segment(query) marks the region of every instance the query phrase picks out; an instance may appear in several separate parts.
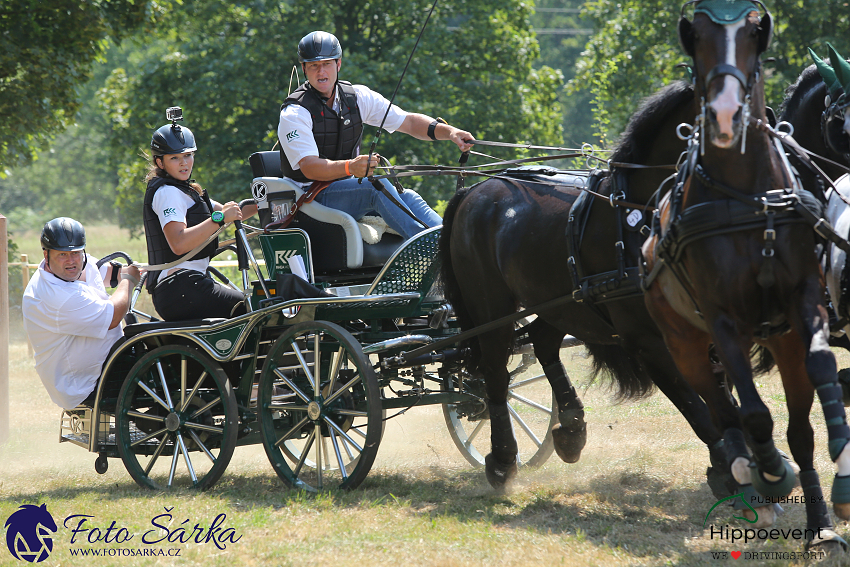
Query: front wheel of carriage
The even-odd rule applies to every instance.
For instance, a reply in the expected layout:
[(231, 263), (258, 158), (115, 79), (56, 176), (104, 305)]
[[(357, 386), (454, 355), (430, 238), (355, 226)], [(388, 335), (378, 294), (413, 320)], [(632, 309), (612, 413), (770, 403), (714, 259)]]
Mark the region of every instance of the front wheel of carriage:
[(238, 414), (235, 393), (221, 365), (196, 346), (167, 345), (152, 350), (140, 358), (130, 371), (121, 388), (117, 402), (115, 439), (119, 454), (129, 474), (141, 487), (153, 489), (180, 487), (207, 489), (219, 479), (229, 463), (236, 445), (238, 424)]
[[(519, 364), (510, 371), (510, 383), (508, 389), (508, 408), (519, 452), (517, 457), (519, 466), (536, 467), (543, 465), (554, 451), (552, 429), (558, 422), (557, 404), (546, 376), (532, 354), (523, 354)], [(467, 462), (476, 467), (483, 467), (491, 446), (489, 417), (485, 400), (484, 381), (462, 373), (449, 376), (448, 388), (476, 396), (466, 402), (443, 404), (443, 414), (452, 440)]]
[(288, 486), (309, 491), (318, 491), (329, 488), (354, 489), (365, 479), (375, 459), (382, 434), (382, 405), (377, 378), (368, 358), (352, 335), (338, 325), (323, 321), (308, 321), (291, 327), (274, 342), (261, 372), (258, 395), (258, 409), (264, 448), (276, 473)]

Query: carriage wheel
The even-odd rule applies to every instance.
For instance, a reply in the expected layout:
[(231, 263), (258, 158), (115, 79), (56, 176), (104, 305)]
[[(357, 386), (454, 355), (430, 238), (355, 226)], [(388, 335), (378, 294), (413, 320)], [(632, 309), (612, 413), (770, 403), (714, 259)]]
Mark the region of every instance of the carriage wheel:
[(204, 490), (210, 487), (221, 477), (231, 458), (236, 444), (238, 424), (238, 415), (235, 394), (224, 371), (216, 361), (195, 346), (167, 345), (153, 350), (140, 358), (130, 371), (120, 391), (116, 411), (116, 444), (123, 462), (131, 476), (140, 486), (153, 489), (176, 486), (192, 487)]
[(378, 450), (382, 429), (382, 411), (380, 394), (375, 373), (357, 341), (339, 325), (323, 321), (312, 321), (294, 325), (277, 339), (268, 355), (261, 374), (258, 395), (258, 404), (264, 448), (277, 474), (289, 486), (310, 491), (333, 487), (352, 490), (363, 481), (371, 468)]
[[(536, 467), (542, 465), (552, 454), (554, 447), (551, 428), (558, 423), (557, 403), (548, 381), (541, 368), (532, 355), (524, 354), (520, 363), (510, 374), (508, 405), (512, 423), (519, 450), (518, 461), (519, 466)], [(473, 379), (469, 376), (464, 376), (463, 391), (479, 396), (478, 400), (453, 404), (443, 404), (443, 413), (450, 435), (456, 446), (467, 461), (475, 467), (484, 466), (486, 456), (490, 451), (490, 427), (484, 395), (483, 379)], [(455, 377), (449, 376), (449, 390), (456, 388)]]

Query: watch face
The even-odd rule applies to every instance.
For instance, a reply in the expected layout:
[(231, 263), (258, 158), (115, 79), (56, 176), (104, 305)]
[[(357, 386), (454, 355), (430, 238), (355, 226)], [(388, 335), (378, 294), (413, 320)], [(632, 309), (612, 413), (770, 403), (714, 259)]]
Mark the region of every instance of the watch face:
[(224, 213), (220, 211), (216, 211), (212, 213), (211, 217), (213, 221), (219, 223), (223, 221), (224, 217)]

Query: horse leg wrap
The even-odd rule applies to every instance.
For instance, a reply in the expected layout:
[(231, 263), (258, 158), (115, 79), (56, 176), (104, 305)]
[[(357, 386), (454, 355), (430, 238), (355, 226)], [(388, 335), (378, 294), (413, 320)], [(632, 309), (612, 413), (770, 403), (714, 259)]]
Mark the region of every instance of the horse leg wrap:
[(492, 452), (485, 457), (485, 475), (490, 485), (497, 490), (505, 489), (516, 476), (518, 471), (517, 458), (518, 448), (513, 432), (510, 415), (507, 403), (497, 404), (488, 401), (488, 405), (490, 417)]
[(830, 455), (833, 461), (836, 461), (850, 438), (850, 428), (847, 423), (843, 402), (843, 394), (841, 386), (833, 382), (816, 387), (826, 423), (829, 441), (828, 443)]
[(544, 372), (551, 386), (560, 411), (573, 410), (583, 410), (583, 404), (577, 394), (569, 379), (563, 366), (559, 360), (543, 367)]
[(723, 448), (725, 449), (727, 462), (731, 466), (738, 457), (743, 457), (749, 460), (750, 454), (745, 441), (743, 431), (735, 428), (730, 428), (724, 431), (723, 440)]
[(488, 407), (490, 416), (491, 436), (491, 450), (493, 455), (498, 462), (505, 465), (515, 463), (518, 451), (518, 447), (514, 435), (510, 415), (508, 408), (507, 403), (497, 404), (488, 401)]
[(557, 361), (544, 367), (544, 371), (552, 387), (559, 410), (558, 417), (560, 425), (556, 425), (552, 431), (554, 445), (556, 453), (566, 463), (576, 463), (580, 458), (581, 452), (586, 443), (587, 436), (583, 405), (574, 388), (571, 384), (561, 363)]
[[(787, 496), (793, 489), (796, 482), (794, 471), (789, 462), (781, 457), (772, 439), (762, 443), (752, 442), (754, 461), (751, 465), (751, 477), (753, 486), (759, 493), (774, 497), (780, 497)], [(775, 480), (764, 478), (765, 473), (779, 478)]]
[(807, 528), (814, 530), (820, 528), (829, 529), (833, 528), (827, 505), (824, 499), (819, 479), (818, 473), (813, 469), (808, 471), (800, 471), (799, 476), (804, 496), (807, 518)]

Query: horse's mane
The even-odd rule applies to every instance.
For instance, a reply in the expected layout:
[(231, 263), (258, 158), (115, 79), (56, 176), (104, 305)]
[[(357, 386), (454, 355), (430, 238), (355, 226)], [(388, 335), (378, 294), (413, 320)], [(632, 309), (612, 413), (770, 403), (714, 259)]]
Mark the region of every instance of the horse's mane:
[(667, 119), (670, 113), (684, 103), (693, 101), (694, 89), (692, 84), (684, 81), (676, 81), (644, 99), (637, 110), (631, 117), (624, 131), (620, 136), (611, 157), (612, 161), (632, 163), (641, 163), (651, 146), (646, 140), (655, 137), (663, 121)]
[[(780, 116), (793, 115), (797, 112), (806, 94), (813, 88), (820, 84), (824, 84), (822, 78), (814, 64), (805, 69), (794, 83), (787, 87), (785, 91), (785, 98), (780, 106)], [(829, 63), (828, 58), (825, 62)]]

